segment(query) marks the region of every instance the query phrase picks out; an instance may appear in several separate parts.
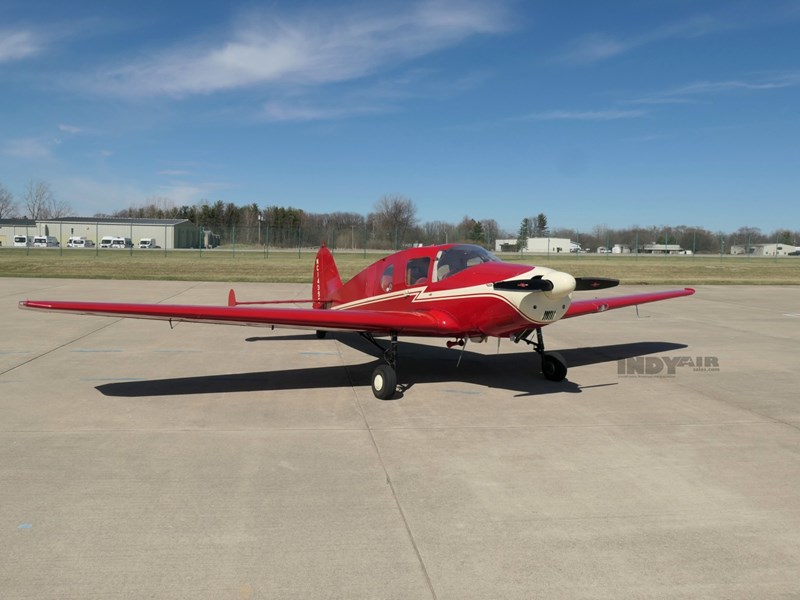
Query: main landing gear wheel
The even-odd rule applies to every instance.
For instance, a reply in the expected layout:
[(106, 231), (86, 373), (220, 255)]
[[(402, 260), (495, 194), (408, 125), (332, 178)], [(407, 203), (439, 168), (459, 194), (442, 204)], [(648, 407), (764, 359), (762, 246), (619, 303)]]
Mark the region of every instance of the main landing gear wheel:
[(381, 364), (375, 368), (372, 374), (372, 390), (375, 397), (382, 400), (387, 400), (393, 397), (396, 391), (397, 383), (397, 376), (395, 371), (389, 364)]
[(557, 382), (561, 381), (566, 377), (567, 371), (567, 365), (565, 360), (558, 352), (550, 352), (546, 353), (542, 353), (541, 358), (542, 364), (541, 366), (544, 377), (549, 380)]

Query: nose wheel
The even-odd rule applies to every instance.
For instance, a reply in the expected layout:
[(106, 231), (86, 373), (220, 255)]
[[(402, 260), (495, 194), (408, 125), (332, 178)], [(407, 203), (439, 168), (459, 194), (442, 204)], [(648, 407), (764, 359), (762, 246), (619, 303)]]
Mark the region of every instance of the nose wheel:
[(512, 338), (515, 342), (523, 341), (528, 344), (533, 346), (535, 350), (541, 359), (541, 367), (542, 373), (547, 380), (558, 382), (564, 380), (566, 377), (568, 369), (565, 359), (557, 352), (545, 352), (542, 332), (540, 328), (535, 329), (536, 335), (536, 341), (529, 340), (529, 337), (534, 330), (526, 330), (517, 335)]
[(556, 352), (551, 352), (547, 353), (541, 352), (541, 366), (543, 375), (547, 380), (558, 382), (563, 380), (566, 376), (568, 370), (566, 362), (562, 356)]

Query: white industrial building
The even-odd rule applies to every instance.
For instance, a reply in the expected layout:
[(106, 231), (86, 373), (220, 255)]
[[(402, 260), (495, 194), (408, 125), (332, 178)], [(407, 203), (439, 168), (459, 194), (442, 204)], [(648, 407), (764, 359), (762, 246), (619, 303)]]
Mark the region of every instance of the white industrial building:
[(32, 220), (19, 218), (11, 219), (0, 219), (0, 247), (13, 247), (13, 240), (15, 235), (27, 235), (34, 236), (37, 232), (35, 228), (36, 222)]
[(645, 254), (686, 254), (688, 251), (683, 250), (679, 244), (647, 244), (641, 247), (640, 251)]
[(753, 256), (784, 256), (797, 251), (799, 247), (793, 245), (781, 243), (758, 243), (760, 244), (740, 245), (732, 245), (729, 252), (734, 255), (744, 255), (749, 254)]
[(57, 219), (28, 220), (24, 219), (8, 219), (0, 220), (0, 243), (4, 247), (11, 247), (14, 235), (21, 234), (33, 236), (55, 236), (63, 249), (67, 246), (70, 237), (82, 237), (92, 241), (99, 248), (100, 240), (107, 236), (130, 238), (135, 247), (142, 238), (155, 239), (157, 245), (164, 249), (187, 248), (205, 246), (204, 232), (187, 219), (142, 219), (85, 217), (68, 217)]
[[(525, 247), (520, 250), (525, 253), (550, 254), (567, 253), (576, 251), (577, 245), (566, 238), (539, 237), (535, 238), (527, 238)], [(500, 239), (495, 241), (495, 252), (510, 251), (511, 248), (519, 250), (517, 247), (518, 239)]]

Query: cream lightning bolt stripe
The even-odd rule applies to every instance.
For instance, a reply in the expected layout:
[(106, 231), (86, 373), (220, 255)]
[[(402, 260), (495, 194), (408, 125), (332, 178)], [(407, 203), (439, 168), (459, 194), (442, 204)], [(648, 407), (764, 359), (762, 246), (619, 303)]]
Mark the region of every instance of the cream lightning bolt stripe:
[[(417, 286), (354, 301), (332, 307), (335, 310), (343, 310), (363, 308), (390, 300), (413, 296), (412, 302), (418, 304), (485, 297), (496, 298), (508, 304), (524, 318), (536, 323), (547, 323), (555, 321), (562, 317), (571, 303), (570, 295), (553, 299), (546, 296), (544, 292), (538, 291), (523, 293), (514, 291), (494, 290), (492, 282), (468, 287), (436, 291), (426, 291), (426, 286)], [(539, 275), (544, 275), (557, 272), (552, 269), (540, 267), (515, 277), (514, 279), (524, 279)]]

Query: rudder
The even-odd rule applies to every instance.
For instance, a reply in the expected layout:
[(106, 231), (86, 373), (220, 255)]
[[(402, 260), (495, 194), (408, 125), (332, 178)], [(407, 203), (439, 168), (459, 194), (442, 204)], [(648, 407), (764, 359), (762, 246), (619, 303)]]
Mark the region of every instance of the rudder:
[(325, 245), (320, 247), (315, 259), (312, 288), (313, 308), (329, 308), (333, 294), (341, 288), (342, 284), (340, 276), (332, 254)]

